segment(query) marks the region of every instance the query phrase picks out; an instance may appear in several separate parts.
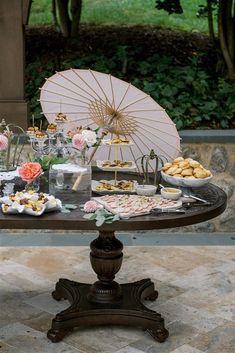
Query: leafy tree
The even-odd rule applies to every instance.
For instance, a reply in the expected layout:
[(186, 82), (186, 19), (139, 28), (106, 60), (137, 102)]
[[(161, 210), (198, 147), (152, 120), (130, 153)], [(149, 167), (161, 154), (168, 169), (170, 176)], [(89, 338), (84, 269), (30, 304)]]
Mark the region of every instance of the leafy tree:
[[(206, 14), (208, 18), (208, 22), (209, 34), (212, 41), (217, 46), (217, 42), (215, 38), (213, 24), (213, 10), (217, 8), (218, 37), (219, 49), (222, 55), (223, 61), (225, 65), (221, 65), (220, 58), (219, 56), (217, 68), (221, 71), (223, 71), (222, 66), (226, 68), (226, 76), (230, 81), (235, 82), (235, 0), (206, 0), (206, 3), (200, 6), (198, 13), (198, 15)], [(156, 8), (161, 10), (162, 9), (166, 11), (170, 14), (175, 13), (182, 13), (183, 10), (180, 3), (180, 0), (156, 0)]]

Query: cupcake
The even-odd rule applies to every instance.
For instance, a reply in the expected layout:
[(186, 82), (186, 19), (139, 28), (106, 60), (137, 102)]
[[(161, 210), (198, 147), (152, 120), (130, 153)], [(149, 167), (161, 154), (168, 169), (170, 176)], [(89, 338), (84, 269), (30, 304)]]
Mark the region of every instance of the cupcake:
[(47, 128), (47, 132), (50, 134), (53, 134), (57, 132), (57, 125), (52, 123), (50, 124), (49, 124)]
[(66, 115), (62, 113), (58, 113), (55, 118), (55, 122), (59, 123), (63, 122), (67, 122), (67, 116)]

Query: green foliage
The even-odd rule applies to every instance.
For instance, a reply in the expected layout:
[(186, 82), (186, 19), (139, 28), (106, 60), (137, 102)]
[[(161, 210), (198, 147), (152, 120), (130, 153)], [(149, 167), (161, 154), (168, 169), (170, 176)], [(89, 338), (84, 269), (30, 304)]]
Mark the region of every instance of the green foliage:
[(44, 155), (38, 158), (34, 158), (36, 159), (33, 161), (40, 163), (41, 167), (42, 167), (43, 171), (45, 171), (49, 170), (50, 166), (54, 164), (60, 164), (65, 163), (66, 159), (64, 158), (54, 156), (56, 155), (52, 155), (48, 154), (50, 155)]
[[(198, 18), (196, 14), (199, 5), (205, 1), (203, 0), (186, 0), (182, 1), (183, 10), (184, 10), (183, 14), (172, 14), (170, 17), (166, 11), (155, 10), (155, 0), (95, 0), (83, 0), (83, 4), (81, 18), (81, 23), (109, 24), (116, 25), (133, 25), (137, 24), (150, 25), (165, 26), (169, 28), (196, 32), (208, 32), (207, 18), (203, 17)], [(51, 0), (38, 0), (33, 2), (29, 21), (30, 25), (52, 24), (51, 4)]]
[(54, 63), (47, 62), (46, 65), (38, 60), (27, 65), (26, 72), (26, 86), (25, 90), (27, 99), (30, 101), (30, 106), (32, 111), (35, 116), (35, 120), (38, 120), (42, 118), (40, 114), (41, 114), (41, 109), (40, 105), (38, 101), (39, 97), (39, 87), (41, 87), (43, 82), (44, 82), (46, 77), (50, 77), (54, 72), (57, 68), (52, 64)]
[(96, 226), (99, 227), (103, 225), (104, 223), (109, 224), (110, 224), (120, 219), (119, 215), (114, 215), (114, 214), (107, 211), (106, 209), (102, 208), (103, 209), (98, 209), (96, 212), (92, 213), (85, 214), (83, 217), (90, 220), (96, 220)]
[[(150, 94), (167, 112), (174, 121), (178, 129), (193, 128), (230, 128), (235, 117), (235, 89), (234, 84), (227, 83), (224, 79), (216, 77), (214, 72), (207, 71), (200, 65), (200, 57), (196, 56), (186, 65), (180, 65), (175, 63), (173, 58), (155, 54), (145, 59), (140, 60), (141, 49), (137, 47), (135, 51), (126, 46), (117, 48), (115, 55), (100, 53), (93, 55), (82, 57), (73, 57), (62, 61), (61, 66), (56, 68), (50, 63), (44, 65), (38, 61), (27, 66), (27, 84), (26, 89), (27, 97), (30, 101), (32, 111), (38, 118), (40, 110), (38, 99), (38, 88), (44, 83), (44, 78), (53, 75), (55, 69), (59, 71), (70, 68), (70, 67), (84, 69), (90, 68), (95, 70), (113, 74), (115, 76), (128, 81), (148, 94)], [(124, 59), (127, 63), (127, 72), (123, 74), (123, 65)]]

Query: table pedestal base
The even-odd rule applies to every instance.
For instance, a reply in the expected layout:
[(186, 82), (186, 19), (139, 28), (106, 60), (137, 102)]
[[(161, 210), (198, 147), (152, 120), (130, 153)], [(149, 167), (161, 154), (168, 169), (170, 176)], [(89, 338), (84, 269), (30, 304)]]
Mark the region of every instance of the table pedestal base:
[(153, 283), (150, 279), (144, 279), (136, 282), (124, 284), (119, 284), (113, 280), (116, 274), (120, 269), (122, 261), (122, 243), (114, 237), (114, 232), (100, 232), (100, 236), (91, 243), (91, 253), (90, 255), (92, 267), (97, 274), (99, 280), (92, 285), (71, 281), (67, 279), (60, 279), (56, 285), (56, 289), (52, 294), (53, 298), (57, 300), (66, 299), (71, 303), (70, 307), (56, 315), (52, 322), (52, 327), (48, 332), (47, 337), (53, 342), (59, 342), (70, 332), (75, 328), (99, 325), (126, 325), (139, 327), (148, 331), (152, 337), (159, 342), (163, 342), (168, 336), (168, 332), (164, 326), (164, 320), (161, 315), (143, 305), (142, 300), (155, 300), (158, 295)]

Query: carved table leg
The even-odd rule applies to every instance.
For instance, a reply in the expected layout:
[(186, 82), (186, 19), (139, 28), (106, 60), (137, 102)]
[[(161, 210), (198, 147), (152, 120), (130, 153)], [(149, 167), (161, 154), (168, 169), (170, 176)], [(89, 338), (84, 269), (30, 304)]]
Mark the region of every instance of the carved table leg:
[(142, 302), (144, 300), (154, 300), (159, 296), (150, 279), (145, 279), (132, 283), (128, 283), (119, 285), (114, 279), (116, 274), (121, 267), (123, 255), (122, 252), (123, 246), (121, 242), (115, 238), (114, 232), (108, 232), (100, 231), (99, 237), (92, 241), (90, 245), (91, 250), (90, 259), (93, 270), (96, 272), (98, 279), (93, 285), (80, 283), (61, 278), (56, 285), (56, 289), (52, 294), (53, 298), (57, 300), (66, 299), (71, 303), (70, 307), (56, 315), (52, 322), (52, 326), (47, 335), (52, 342), (57, 342), (63, 339), (65, 335), (75, 328), (97, 325), (111, 325), (109, 324), (136, 326), (147, 330), (153, 338), (162, 343), (168, 336), (168, 332), (164, 326), (164, 320), (161, 315), (145, 307)]

